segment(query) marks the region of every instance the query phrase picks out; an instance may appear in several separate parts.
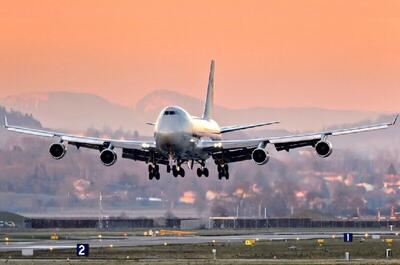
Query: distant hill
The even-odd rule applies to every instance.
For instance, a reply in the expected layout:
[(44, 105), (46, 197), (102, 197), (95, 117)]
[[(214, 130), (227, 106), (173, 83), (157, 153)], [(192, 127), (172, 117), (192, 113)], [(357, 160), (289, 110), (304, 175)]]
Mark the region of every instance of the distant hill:
[(51, 128), (62, 128), (77, 131), (83, 131), (90, 127), (101, 129), (106, 126), (115, 129), (122, 127), (125, 129), (134, 129), (138, 127), (138, 116), (131, 109), (115, 104), (111, 103), (105, 99), (92, 94), (63, 92), (50, 92), (46, 93), (28, 93), (4, 98), (0, 100), (0, 105), (4, 106), (9, 110), (11, 109), (20, 111), (24, 113), (30, 113), (42, 121), (43, 126)]
[[(178, 105), (186, 109), (193, 115), (201, 115), (203, 108), (203, 101), (193, 97), (166, 90), (157, 90), (140, 99), (134, 108), (128, 107), (109, 102), (105, 99), (95, 95), (84, 93), (58, 92), (38, 93), (29, 93), (7, 97), (0, 100), (0, 105), (4, 105), (8, 109), (12, 109), (31, 114), (39, 119), (45, 127), (54, 128), (62, 128), (77, 131), (85, 130), (90, 127), (101, 129), (106, 126), (115, 129), (122, 128), (126, 130), (138, 130), (141, 134), (152, 135), (152, 127), (145, 124), (145, 122), (154, 122), (162, 108), (169, 105)], [(270, 127), (274, 129), (283, 129), (294, 131), (315, 130), (330, 126), (347, 123), (353, 123), (369, 119), (374, 121), (381, 113), (371, 112), (333, 110), (314, 108), (274, 108), (264, 107), (252, 108), (230, 109), (216, 106), (214, 118), (222, 125), (280, 120), (281, 124)]]
[(24, 114), (18, 111), (6, 111), (5, 107), (0, 106), (0, 120), (1, 118), (0, 124), (3, 125), (4, 123), (4, 116), (7, 115), (7, 118), (17, 124), (27, 126), (38, 128), (42, 127), (40, 122), (34, 118), (33, 118), (32, 114), (28, 114), (24, 113)]

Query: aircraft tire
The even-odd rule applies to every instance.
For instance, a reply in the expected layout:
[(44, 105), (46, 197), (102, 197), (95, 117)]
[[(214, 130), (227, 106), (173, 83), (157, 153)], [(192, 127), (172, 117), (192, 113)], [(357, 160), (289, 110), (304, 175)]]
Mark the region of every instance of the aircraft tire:
[(210, 176), (209, 175), (209, 170), (206, 168), (204, 168), (203, 171), (203, 175), (206, 177)]

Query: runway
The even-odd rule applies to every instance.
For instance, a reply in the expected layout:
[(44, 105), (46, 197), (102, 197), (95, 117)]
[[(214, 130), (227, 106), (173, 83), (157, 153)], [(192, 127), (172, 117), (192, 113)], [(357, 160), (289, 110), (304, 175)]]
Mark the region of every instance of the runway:
[[(119, 247), (142, 246), (160, 245), (169, 244), (191, 244), (220, 243), (241, 242), (245, 240), (250, 239), (265, 241), (298, 240), (316, 239), (333, 238), (331, 237), (342, 238), (344, 232), (328, 232), (324, 231), (319, 233), (315, 232), (271, 233), (265, 233), (246, 235), (196, 236), (162, 236), (152, 237), (138, 236), (116, 237), (104, 238), (100, 239), (91, 237), (86, 239), (60, 240), (45, 240), (12, 242), (14, 241), (4, 242), (0, 243), (0, 251), (4, 252), (9, 251), (18, 251), (24, 249), (44, 250), (47, 249), (69, 249), (76, 248), (76, 244), (81, 243), (85, 243), (89, 244), (91, 248), (108, 247)], [(396, 236), (396, 232), (374, 231), (366, 231), (360, 232), (344, 231), (347, 232), (352, 232), (355, 239), (362, 237), (367, 233), (370, 238), (372, 235), (391, 236)]]

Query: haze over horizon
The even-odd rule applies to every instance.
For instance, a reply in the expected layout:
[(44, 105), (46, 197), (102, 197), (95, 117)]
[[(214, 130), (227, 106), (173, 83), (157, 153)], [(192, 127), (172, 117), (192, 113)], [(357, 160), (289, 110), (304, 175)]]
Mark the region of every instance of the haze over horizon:
[(174, 1), (148, 1), (144, 2), (124, 1), (39, 1), (18, 0), (3, 3), (0, 13), (0, 41), (2, 45), (0, 52), (0, 97), (35, 91), (64, 91), (92, 93), (124, 106), (134, 106), (136, 102), (151, 92), (160, 89), (167, 89), (202, 99), (204, 96), (210, 59), (216, 59), (215, 86), (215, 104), (228, 108), (273, 107), (314, 107), (334, 109), (388, 112), (398, 112), (400, 96), (400, 1), (337, 1), (333, 2), (311, 1), (204, 1), (200, 2)]

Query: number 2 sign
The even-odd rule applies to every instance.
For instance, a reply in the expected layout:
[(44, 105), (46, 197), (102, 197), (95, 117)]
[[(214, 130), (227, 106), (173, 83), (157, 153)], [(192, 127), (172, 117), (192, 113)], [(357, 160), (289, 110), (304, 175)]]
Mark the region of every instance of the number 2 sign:
[(85, 257), (89, 256), (89, 244), (77, 244), (76, 249), (76, 254), (78, 257), (87, 256)]

